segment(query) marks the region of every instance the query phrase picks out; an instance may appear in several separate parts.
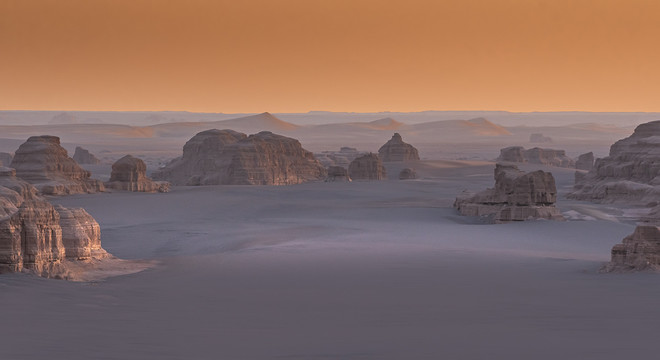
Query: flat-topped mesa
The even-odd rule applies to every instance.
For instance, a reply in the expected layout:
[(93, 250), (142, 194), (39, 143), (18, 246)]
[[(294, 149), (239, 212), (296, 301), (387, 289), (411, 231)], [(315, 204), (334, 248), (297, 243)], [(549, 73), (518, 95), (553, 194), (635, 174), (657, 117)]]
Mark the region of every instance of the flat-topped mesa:
[(350, 164), (348, 169), (349, 175), (353, 180), (382, 180), (386, 179), (386, 170), (377, 154), (369, 153), (353, 160)]
[(4, 152), (0, 152), (0, 166), (6, 166), (6, 167), (10, 166), (11, 162), (12, 162), (13, 156), (9, 153)]
[(29, 271), (43, 277), (71, 278), (70, 268), (67, 259), (88, 261), (104, 259), (110, 256), (101, 248), (99, 224), (87, 213), (81, 209), (69, 209), (59, 206), (55, 207), (37, 193), (36, 188), (3, 169), (0, 174), (0, 273)]
[(520, 171), (516, 166), (497, 164), (494, 171), (495, 187), (476, 193), (464, 192), (457, 197), (453, 205), (462, 215), (471, 216), (483, 216), (488, 218), (495, 223), (535, 219), (564, 220), (559, 209), (555, 207), (557, 196), (555, 180), (551, 173), (540, 170), (528, 173)]
[(611, 262), (606, 265), (600, 270), (606, 272), (620, 272), (650, 270), (656, 271), (660, 270), (660, 229), (655, 225), (647, 224), (637, 226), (632, 234), (624, 238), (622, 243), (614, 245), (611, 251)]
[(418, 150), (413, 146), (404, 142), (403, 141), (401, 135), (395, 132), (391, 139), (378, 150), (379, 156), (383, 162), (404, 161), (411, 161), (420, 160)]
[(72, 158), (79, 164), (99, 164), (100, 160), (97, 158), (87, 150), (79, 146), (76, 146), (74, 154)]
[(327, 176), (324, 182), (351, 182), (352, 180), (349, 175), (347, 169), (341, 166), (330, 166), (327, 170)]
[(137, 192), (168, 192), (170, 183), (161, 181), (154, 181), (146, 176), (146, 172), (147, 168), (145, 163), (140, 159), (127, 154), (112, 165), (112, 170), (110, 180), (105, 183), (105, 187), (109, 189)]
[(550, 149), (545, 149), (536, 147), (527, 150), (521, 146), (511, 146), (500, 150), (500, 155), (497, 160), (504, 162), (530, 163), (537, 164), (569, 168), (575, 168), (575, 161), (567, 156), (566, 155), (564, 150)]
[(104, 190), (103, 183), (98, 180), (90, 179), (91, 174), (78, 165), (72, 158), (68, 157), (67, 151), (60, 144), (60, 140), (57, 136), (32, 136), (24, 143), (17, 150), (10, 166), (15, 169), (18, 177), (32, 184), (42, 193), (48, 195), (58, 195), (82, 193), (92, 193)]
[(165, 167), (155, 172), (152, 177), (157, 180), (165, 180), (177, 185), (289, 185), (312, 181), (324, 180), (327, 174), (326, 169), (317, 161), (312, 153), (302, 148), (298, 140), (264, 131), (249, 136), (232, 130), (220, 130), (214, 129), (198, 133), (185, 144), (182, 157), (175, 159)]
[(645, 206), (654, 203), (658, 204), (660, 197), (660, 121), (653, 121), (638, 126), (630, 137), (618, 141), (610, 147), (609, 156), (596, 160), (593, 168), (583, 176), (577, 177), (573, 192), (568, 195), (569, 198), (599, 202), (624, 202), (634, 205)]

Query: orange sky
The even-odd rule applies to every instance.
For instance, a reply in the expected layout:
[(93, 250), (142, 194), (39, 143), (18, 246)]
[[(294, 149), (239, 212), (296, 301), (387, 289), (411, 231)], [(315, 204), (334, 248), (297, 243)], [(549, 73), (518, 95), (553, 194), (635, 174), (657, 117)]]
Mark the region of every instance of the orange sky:
[(354, 111), (485, 110), (536, 111), (582, 110), (589, 111), (660, 111), (660, 2), (653, 0), (455, 0), (236, 0), (226, 1), (110, 0), (0, 0), (0, 109), (67, 110), (184, 110), (200, 112), (302, 112), (310, 110)]

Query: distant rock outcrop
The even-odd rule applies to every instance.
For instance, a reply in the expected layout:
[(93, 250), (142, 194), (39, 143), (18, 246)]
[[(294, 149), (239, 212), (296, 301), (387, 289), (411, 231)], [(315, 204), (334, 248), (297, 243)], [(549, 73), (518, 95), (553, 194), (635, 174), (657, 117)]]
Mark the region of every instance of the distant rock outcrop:
[(405, 180), (416, 179), (417, 177), (417, 175), (415, 169), (407, 168), (405, 168), (401, 170), (399, 174), (399, 179), (401, 180)]
[(73, 279), (77, 275), (71, 270), (70, 261), (76, 260), (74, 263), (99, 261), (111, 256), (101, 248), (99, 224), (83, 209), (69, 209), (59, 206), (55, 207), (37, 193), (36, 188), (15, 176), (13, 169), (1, 168), (0, 173), (0, 273), (21, 271), (26, 270), (45, 277), (68, 278)]
[(588, 152), (590, 153), (580, 154), (576, 162), (576, 169), (580, 170), (584, 170), (588, 171), (592, 169), (594, 165), (595, 158), (593, 152)]
[(554, 178), (551, 173), (540, 170), (528, 173), (521, 172), (516, 166), (497, 164), (495, 168), (495, 187), (487, 189), (478, 193), (464, 192), (455, 199), (454, 206), (462, 215), (471, 216), (485, 216), (495, 223), (536, 219), (564, 220), (559, 209), (555, 207), (557, 192)]
[(611, 146), (609, 156), (596, 160), (594, 167), (586, 174), (577, 178), (573, 193), (568, 194), (569, 198), (599, 202), (625, 202), (637, 205), (656, 206), (660, 199), (660, 120), (639, 125), (630, 137), (620, 140)]
[(530, 135), (529, 143), (550, 143), (552, 142), (552, 138), (544, 136), (543, 134), (539, 133), (534, 133)]
[(87, 150), (81, 147), (77, 146), (74, 153), (73, 158), (78, 164), (99, 164), (100, 162), (101, 161), (97, 158)]
[(369, 153), (353, 160), (350, 164), (348, 169), (349, 175), (353, 180), (381, 180), (386, 179), (386, 170), (377, 154)]
[(520, 146), (512, 146), (500, 150), (500, 155), (498, 161), (508, 162), (529, 163), (546, 165), (569, 168), (575, 168), (575, 161), (566, 155), (564, 150), (549, 149), (544, 149), (536, 147), (527, 150)]
[(325, 151), (318, 153), (314, 153), (314, 155), (319, 161), (322, 165), (326, 167), (335, 166), (348, 167), (351, 161), (352, 161), (359, 156), (366, 154), (366, 152), (359, 151), (355, 148), (349, 147), (341, 147), (339, 151)]
[(4, 152), (0, 152), (0, 166), (10, 166), (11, 162), (12, 162), (13, 156), (9, 153)]
[(112, 171), (110, 180), (104, 184), (106, 188), (111, 189), (138, 192), (168, 192), (170, 184), (168, 182), (160, 181), (156, 182), (146, 176), (146, 172), (147, 168), (145, 163), (140, 159), (127, 154), (112, 165)]
[(615, 244), (611, 251), (611, 262), (604, 266), (602, 271), (609, 272), (619, 272), (649, 270), (660, 270), (660, 229), (656, 225), (646, 224), (642, 224), (637, 226), (632, 234), (624, 238), (621, 244)]
[(378, 153), (381, 160), (385, 162), (396, 161), (414, 161), (420, 159), (417, 149), (413, 146), (404, 142), (403, 141), (401, 135), (395, 132), (391, 139), (379, 149)]
[(218, 130), (214, 129), (198, 133), (184, 145), (183, 156), (174, 160), (169, 164), (152, 175), (153, 179), (170, 181), (174, 185), (212, 185), (223, 184), (246, 185), (287, 185), (326, 179), (326, 170), (315, 158), (313, 154), (303, 148), (298, 140), (264, 131), (249, 136), (232, 130)]
[(339, 166), (330, 166), (327, 172), (328, 174), (325, 180), (327, 182), (349, 182), (353, 180), (350, 177), (346, 168)]
[(85, 170), (67, 155), (67, 151), (61, 146), (59, 137), (46, 135), (31, 137), (24, 143), (17, 150), (10, 166), (16, 170), (16, 175), (22, 179), (34, 185), (41, 193), (49, 195), (58, 195), (82, 193), (92, 193), (104, 190), (103, 183), (90, 177), (90, 172)]

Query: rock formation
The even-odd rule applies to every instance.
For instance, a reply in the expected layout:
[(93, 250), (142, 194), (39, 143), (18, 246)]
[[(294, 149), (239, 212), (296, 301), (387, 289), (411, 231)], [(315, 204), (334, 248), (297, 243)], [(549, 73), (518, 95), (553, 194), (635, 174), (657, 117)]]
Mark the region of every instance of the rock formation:
[(68, 261), (95, 261), (110, 257), (101, 247), (99, 225), (84, 209), (67, 209), (60, 206), (55, 207), (38, 194), (32, 185), (16, 177), (14, 169), (0, 168), (0, 273), (9, 272), (29, 271), (44, 277), (72, 278)]
[(146, 164), (140, 159), (127, 154), (112, 165), (112, 171), (110, 180), (105, 183), (105, 187), (109, 189), (122, 190), (136, 192), (165, 192), (169, 191), (169, 183), (161, 181), (156, 182), (146, 176)]
[(624, 238), (621, 244), (615, 244), (611, 251), (611, 262), (604, 266), (603, 271), (608, 272), (618, 272), (648, 270), (660, 270), (660, 229), (656, 225), (648, 224), (641, 224), (637, 226), (632, 234)]
[(16, 170), (16, 175), (22, 179), (32, 184), (41, 192), (48, 195), (57, 195), (81, 193), (92, 193), (104, 190), (103, 183), (90, 177), (90, 173), (79, 166), (72, 158), (68, 157), (67, 151), (60, 144), (60, 140), (57, 136), (32, 136), (24, 143), (17, 150), (10, 166)]
[(417, 149), (411, 145), (403, 142), (401, 135), (395, 132), (391, 139), (378, 150), (379, 156), (383, 162), (398, 161), (412, 161), (420, 159)]
[(543, 134), (539, 133), (534, 133), (530, 135), (529, 143), (550, 143), (552, 142), (552, 138), (544, 136)]
[(593, 168), (586, 174), (576, 179), (574, 191), (567, 196), (571, 198), (599, 202), (626, 202), (630, 204), (647, 206), (656, 206), (660, 199), (660, 120), (639, 125), (630, 137), (620, 140), (611, 146), (609, 156), (596, 160)]
[(341, 147), (339, 151), (325, 151), (318, 153), (313, 154), (319, 161), (322, 165), (326, 167), (335, 166), (339, 166), (347, 168), (352, 161), (359, 156), (366, 154), (366, 152), (359, 151), (355, 148), (349, 147)]
[(495, 187), (476, 193), (464, 192), (456, 198), (454, 206), (462, 215), (471, 216), (485, 216), (495, 223), (533, 219), (565, 220), (556, 206), (557, 191), (554, 178), (551, 173), (540, 170), (528, 173), (521, 172), (516, 166), (497, 164), (494, 171), (495, 179)]
[(500, 150), (500, 155), (497, 161), (508, 162), (529, 163), (571, 168), (575, 168), (575, 161), (566, 155), (564, 150), (549, 149), (544, 149), (536, 147), (527, 150), (520, 146), (512, 146)]
[(353, 160), (350, 164), (348, 170), (349, 176), (354, 180), (381, 180), (386, 179), (386, 170), (377, 154), (369, 153)]
[(576, 162), (576, 169), (580, 170), (584, 170), (588, 171), (592, 169), (594, 165), (595, 158), (593, 152), (588, 152), (590, 153), (580, 154)]
[(327, 171), (328, 174), (325, 180), (327, 182), (349, 182), (353, 180), (350, 177), (346, 168), (339, 166), (330, 166)]
[(174, 160), (169, 164), (152, 175), (154, 179), (168, 181), (176, 185), (210, 185), (223, 184), (246, 185), (287, 185), (326, 179), (326, 170), (315, 158), (313, 154), (303, 148), (298, 140), (264, 131), (249, 136), (232, 130), (218, 130), (214, 129), (198, 133), (186, 143), (183, 149), (183, 156)]
[(87, 150), (81, 147), (77, 146), (74, 153), (73, 158), (78, 164), (99, 164), (100, 162), (101, 161), (97, 158)]
[(402, 180), (416, 179), (417, 177), (416, 171), (413, 169), (409, 168), (405, 168), (401, 170), (399, 174), (399, 179)]
[(4, 152), (0, 152), (0, 166), (10, 166), (11, 163), (13, 158), (11, 154)]

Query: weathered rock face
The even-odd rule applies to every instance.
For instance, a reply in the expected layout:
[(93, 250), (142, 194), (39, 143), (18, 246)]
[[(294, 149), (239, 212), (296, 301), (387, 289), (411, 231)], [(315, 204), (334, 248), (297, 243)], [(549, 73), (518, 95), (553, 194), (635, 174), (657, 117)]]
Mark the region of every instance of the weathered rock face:
[(565, 150), (548, 149), (544, 149), (536, 147), (527, 150), (520, 146), (514, 146), (501, 149), (498, 161), (509, 162), (530, 163), (562, 167), (571, 168), (575, 167), (575, 162), (565, 154)]
[(112, 171), (110, 180), (104, 184), (106, 188), (111, 189), (138, 192), (165, 192), (169, 191), (169, 183), (160, 181), (158, 182), (152, 180), (146, 176), (146, 164), (140, 159), (127, 154), (112, 165)]
[(587, 200), (598, 202), (626, 202), (637, 205), (647, 205), (651, 203), (657, 203), (660, 198), (660, 120), (639, 125), (630, 137), (620, 140), (611, 146), (609, 156), (596, 160), (593, 168), (585, 175), (576, 179), (574, 191), (567, 196), (574, 199)]
[(494, 223), (534, 219), (564, 220), (558, 208), (555, 207), (557, 192), (554, 178), (550, 172), (538, 171), (526, 173), (519, 170), (516, 166), (497, 164), (495, 170), (495, 187), (476, 193), (464, 192), (456, 198), (454, 206), (462, 215), (471, 216), (486, 216)]
[(532, 133), (534, 134), (530, 134), (530, 140), (529, 138), (530, 143), (550, 143), (552, 142), (552, 138), (544, 136), (543, 134), (539, 133)]
[(594, 165), (595, 158), (593, 152), (588, 152), (590, 153), (580, 154), (576, 162), (576, 169), (580, 170), (584, 170), (588, 171), (592, 169)]
[(67, 151), (61, 146), (59, 138), (54, 136), (33, 136), (20, 146), (15, 155), (10, 166), (16, 170), (16, 175), (22, 179), (32, 184), (41, 192), (48, 195), (58, 195), (82, 193), (92, 193), (104, 190), (103, 183), (90, 177), (90, 173), (79, 166), (72, 158), (68, 157)]
[(166, 180), (176, 185), (213, 185), (222, 184), (245, 185), (287, 185), (326, 179), (326, 170), (314, 157), (312, 153), (302, 148), (300, 141), (265, 131), (250, 136), (230, 130), (213, 130), (198, 133), (185, 144), (182, 157), (174, 160), (164, 168), (154, 173), (153, 178), (159, 180)]
[(78, 164), (99, 164), (100, 162), (101, 161), (97, 158), (87, 150), (81, 147), (77, 146), (74, 153), (73, 158)]
[(381, 180), (386, 179), (386, 170), (377, 154), (369, 153), (353, 160), (350, 164), (348, 169), (349, 175), (353, 180)]
[(100, 259), (110, 256), (101, 248), (99, 224), (87, 213), (81, 209), (66, 209), (60, 206), (56, 208), (38, 194), (34, 187), (26, 182), (17, 178), (10, 172), (4, 172), (0, 177), (0, 227), (0, 273), (28, 270), (40, 276), (64, 278), (69, 277), (66, 259), (87, 260)]
[(611, 262), (605, 266), (602, 270), (608, 272), (618, 272), (648, 270), (660, 270), (660, 228), (654, 225), (648, 224), (638, 225), (632, 234), (624, 238), (621, 244), (616, 244), (611, 251)]
[(399, 179), (401, 180), (405, 180), (416, 179), (417, 177), (417, 175), (415, 169), (407, 168), (403, 168), (399, 174)]
[(0, 166), (7, 166), (7, 167), (11, 164), (13, 157), (11, 154), (4, 152), (0, 152)]
[(378, 153), (381, 160), (385, 162), (396, 161), (412, 161), (420, 159), (417, 149), (411, 145), (403, 142), (401, 135), (397, 133), (395, 133), (390, 140), (379, 149)]
[(327, 182), (349, 182), (353, 180), (350, 177), (346, 168), (339, 166), (330, 166), (327, 171), (328, 174), (325, 180)]

